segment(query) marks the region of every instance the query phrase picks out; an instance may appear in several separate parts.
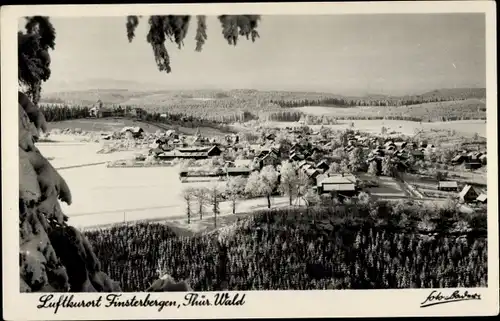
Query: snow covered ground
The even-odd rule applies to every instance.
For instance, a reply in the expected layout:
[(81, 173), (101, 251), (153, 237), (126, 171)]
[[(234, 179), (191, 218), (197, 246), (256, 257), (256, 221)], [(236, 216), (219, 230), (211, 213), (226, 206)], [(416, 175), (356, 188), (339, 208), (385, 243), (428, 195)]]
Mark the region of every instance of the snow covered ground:
[[(182, 190), (189, 186), (196, 186), (216, 184), (222, 185), (224, 182), (183, 183), (179, 180), (177, 167), (123, 168), (107, 168), (105, 164), (93, 165), (97, 163), (118, 159), (131, 158), (137, 151), (118, 152), (109, 154), (96, 154), (102, 145), (98, 143), (83, 143), (66, 138), (55, 143), (38, 143), (38, 147), (45, 156), (54, 158), (51, 162), (68, 184), (71, 190), (73, 199), (72, 205), (62, 204), (63, 212), (70, 217), (70, 223), (77, 227), (86, 227), (140, 220), (176, 220), (180, 224), (186, 220), (186, 204), (182, 196)], [(240, 201), (237, 205), (237, 213), (267, 208), (267, 201), (263, 198)], [(221, 217), (233, 214), (230, 202), (223, 202), (220, 206)], [(285, 206), (289, 203), (286, 197), (277, 197), (272, 199), (272, 206)], [(207, 220), (213, 220), (210, 205), (205, 210)], [(194, 213), (192, 221), (199, 221), (195, 202), (193, 202)]]
[[(393, 131), (397, 133), (408, 135), (414, 135), (416, 130), (446, 129), (453, 130), (467, 137), (471, 137), (476, 133), (482, 137), (486, 137), (487, 126), (484, 120), (471, 120), (457, 121), (422, 123), (409, 121), (393, 120), (340, 120), (338, 125), (324, 125), (325, 127), (329, 127), (335, 130), (339, 130), (352, 129), (373, 134), (381, 134), (381, 127), (385, 127), (389, 132)], [(300, 123), (296, 122), (269, 122), (265, 125), (272, 127), (289, 127), (300, 126)], [(310, 125), (309, 127), (315, 130), (319, 130), (322, 125)], [(350, 126), (354, 123), (354, 127)]]

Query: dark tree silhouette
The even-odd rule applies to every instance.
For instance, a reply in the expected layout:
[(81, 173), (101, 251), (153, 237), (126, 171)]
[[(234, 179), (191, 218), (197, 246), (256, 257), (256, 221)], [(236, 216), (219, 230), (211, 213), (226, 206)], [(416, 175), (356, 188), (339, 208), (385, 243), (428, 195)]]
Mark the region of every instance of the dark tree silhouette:
[(35, 105), (37, 105), (41, 94), (41, 84), (49, 79), (50, 75), (50, 58), (49, 49), (55, 49), (55, 42), (56, 32), (48, 17), (40, 16), (26, 17), (25, 32), (18, 32), (18, 79), (21, 86), (25, 88), (25, 92)]
[[(191, 20), (191, 16), (183, 15), (159, 15), (148, 17), (149, 31), (146, 38), (147, 42), (151, 44), (157, 66), (160, 71), (171, 72), (170, 59), (165, 43), (167, 39), (176, 44), (180, 50), (184, 44), (184, 40), (187, 34)], [(218, 18), (222, 27), (222, 33), (229, 45), (236, 45), (240, 35), (254, 41), (260, 36), (256, 30), (260, 19), (260, 15), (220, 15)], [(195, 38), (196, 42), (196, 51), (201, 51), (204, 44), (207, 39), (207, 34), (206, 17), (202, 15), (196, 16), (197, 26)], [(130, 43), (135, 37), (135, 31), (139, 23), (140, 16), (128, 16), (126, 22), (127, 36)]]

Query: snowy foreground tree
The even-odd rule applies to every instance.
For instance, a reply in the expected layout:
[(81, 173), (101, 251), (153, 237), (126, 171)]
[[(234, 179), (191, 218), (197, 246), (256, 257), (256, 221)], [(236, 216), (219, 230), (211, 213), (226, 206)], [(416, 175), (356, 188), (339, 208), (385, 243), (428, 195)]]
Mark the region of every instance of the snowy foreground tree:
[[(36, 147), (40, 132), (47, 132), (46, 120), (37, 105), (41, 95), (42, 83), (50, 78), (50, 57), (49, 50), (55, 50), (56, 32), (48, 17), (36, 16), (26, 18), (25, 31), (18, 32), (18, 80), (20, 88), (18, 100), (19, 142), (19, 184), (20, 288), (22, 292), (113, 292), (120, 291), (120, 285), (111, 279), (101, 270), (101, 266), (85, 236), (77, 229), (68, 225), (68, 217), (62, 212), (59, 200), (71, 205), (72, 199), (70, 189), (64, 180)], [(158, 69), (171, 73), (170, 60), (165, 44), (167, 38), (181, 47), (186, 36), (191, 16), (150, 16), (149, 21), (150, 28), (146, 40), (151, 44)], [(236, 45), (239, 36), (245, 36), (253, 41), (259, 36), (256, 30), (259, 16), (254, 15), (241, 15), (235, 16), (223, 15), (218, 17), (221, 23), (223, 36), (230, 45)], [(167, 275), (162, 275), (157, 282), (152, 284), (148, 291), (187, 291), (191, 289), (182, 281), (177, 283)], [(200, 51), (207, 38), (205, 16), (197, 16), (196, 50)], [(128, 40), (132, 40), (140, 17), (129, 16), (126, 23)]]

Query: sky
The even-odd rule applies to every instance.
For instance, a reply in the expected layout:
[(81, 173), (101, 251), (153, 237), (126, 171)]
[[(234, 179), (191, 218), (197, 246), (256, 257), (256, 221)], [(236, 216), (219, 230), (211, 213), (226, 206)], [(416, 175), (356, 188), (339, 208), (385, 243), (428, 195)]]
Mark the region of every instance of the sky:
[[(129, 43), (126, 36), (125, 17), (113, 17), (51, 18), (57, 33), (55, 50), (51, 54), (52, 77), (43, 85), (46, 92), (84, 89), (109, 86), (116, 87), (117, 81), (124, 87), (142, 87), (167, 90), (198, 89), (249, 89), (329, 92), (339, 94), (412, 94), (441, 88), (486, 87), (485, 38), (485, 14), (449, 14), (337, 15), (263, 16), (258, 27), (260, 38), (254, 43), (242, 38), (236, 47), (228, 45), (222, 35), (220, 23), (215, 16), (207, 17), (207, 39), (202, 52), (195, 52), (196, 19), (192, 20), (183, 48), (179, 50), (174, 43), (166, 43), (171, 59), (172, 73), (158, 72), (151, 47), (146, 41), (148, 25), (146, 16), (141, 19), (133, 42)], [(19, 29), (24, 24), (20, 20)]]

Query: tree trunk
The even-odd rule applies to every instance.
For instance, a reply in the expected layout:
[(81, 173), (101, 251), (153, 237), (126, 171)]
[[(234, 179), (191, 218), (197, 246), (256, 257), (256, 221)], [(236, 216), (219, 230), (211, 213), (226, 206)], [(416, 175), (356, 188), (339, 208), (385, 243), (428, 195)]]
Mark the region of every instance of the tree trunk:
[(200, 220), (202, 220), (203, 214), (203, 206), (201, 202), (199, 205), (199, 212)]
[(236, 199), (233, 199), (232, 204), (232, 213), (235, 214), (236, 210)]
[(267, 195), (267, 197), (268, 209), (272, 208), (271, 207), (271, 204), (270, 195)]
[(289, 194), (289, 205), (292, 206), (292, 192), (290, 189)]
[(214, 204), (214, 228), (217, 228), (217, 214), (218, 210), (217, 205), (218, 207), (217, 200), (213, 200), (215, 201)]

